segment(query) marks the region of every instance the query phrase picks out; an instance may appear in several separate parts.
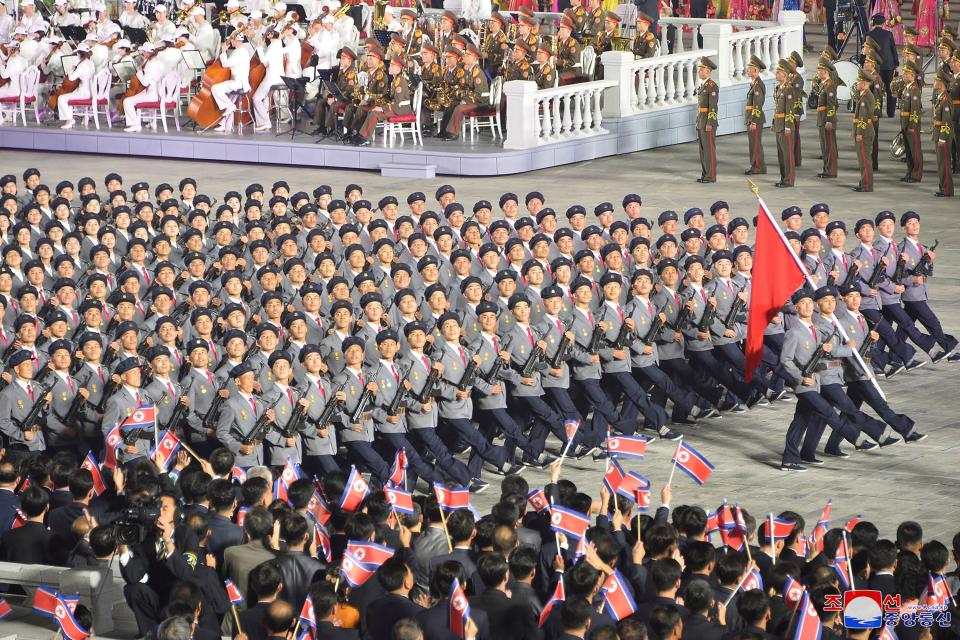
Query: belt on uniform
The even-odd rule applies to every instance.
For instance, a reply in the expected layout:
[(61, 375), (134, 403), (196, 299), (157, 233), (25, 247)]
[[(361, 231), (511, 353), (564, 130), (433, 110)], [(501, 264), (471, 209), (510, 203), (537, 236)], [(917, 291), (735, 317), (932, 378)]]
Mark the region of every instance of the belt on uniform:
[(699, 109), (698, 107), (698, 112), (704, 113), (708, 112), (708, 108), (706, 108), (700, 107)]
[(912, 112), (910, 111), (901, 111), (901, 116), (906, 117), (910, 116)]
[(817, 109), (819, 111), (824, 111), (828, 109), (828, 107), (826, 106), (818, 106)]
[(955, 105), (960, 105), (960, 100), (952, 100), (952, 103)]
[(939, 120), (933, 120), (933, 124), (936, 126), (942, 125), (943, 123), (943, 121)]
[(787, 114), (783, 113), (775, 113), (774, 116), (774, 118), (785, 118)]
[(828, 361), (824, 363), (826, 369), (838, 368), (842, 366), (842, 363), (834, 360), (835, 361)]

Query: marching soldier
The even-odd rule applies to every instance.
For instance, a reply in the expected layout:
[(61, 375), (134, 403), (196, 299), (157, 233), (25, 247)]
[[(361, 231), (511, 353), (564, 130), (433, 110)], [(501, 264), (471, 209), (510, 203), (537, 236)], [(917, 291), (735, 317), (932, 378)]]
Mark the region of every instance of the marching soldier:
[(638, 11), (636, 21), (636, 35), (633, 40), (632, 51), (637, 59), (643, 59), (650, 58), (656, 55), (657, 41), (656, 35), (648, 29), (654, 20), (648, 15), (642, 11)]
[(700, 58), (698, 66), (698, 75), (703, 82), (697, 90), (698, 102), (698, 111), (696, 125), (698, 136), (700, 158), (702, 170), (702, 174), (697, 182), (704, 183), (716, 182), (716, 151), (715, 147), (716, 127), (718, 123), (718, 97), (719, 89), (717, 83), (711, 79), (710, 74), (717, 66), (706, 56)]
[(69, 341), (61, 339), (51, 343), (49, 349), (50, 361), (48, 365), (53, 370), (51, 393), (52, 395), (46, 420), (46, 424), (49, 434), (47, 445), (48, 452), (60, 449), (75, 449), (81, 447), (81, 433), (78, 420), (71, 420), (68, 424), (67, 419), (71, 407), (78, 393), (84, 397), (78, 401), (83, 403), (89, 392), (79, 387), (77, 380), (70, 375), (73, 347)]
[(853, 120), (854, 130), (855, 148), (860, 168), (861, 177), (858, 186), (854, 187), (854, 191), (863, 192), (873, 192), (873, 168), (871, 156), (871, 152), (875, 131), (871, 121), (875, 112), (874, 97), (870, 90), (872, 79), (862, 68), (858, 73), (857, 84), (859, 94), (855, 107)]
[(480, 57), (480, 53), (473, 45), (469, 45), (463, 55), (464, 65), (459, 87), (460, 101), (445, 111), (441, 126), (444, 131), (440, 138), (450, 141), (458, 138), (462, 119), (466, 113), (474, 109), (489, 96), (489, 85), (486, 76), (477, 63)]
[(765, 100), (765, 85), (760, 76), (761, 71), (766, 70), (766, 65), (756, 56), (751, 56), (747, 69), (748, 75), (751, 79), (751, 83), (747, 93), (745, 109), (745, 123), (748, 129), (749, 147), (751, 166), (745, 173), (747, 175), (766, 174), (767, 170), (765, 163), (761, 138), (765, 119), (763, 108)]
[(555, 56), (554, 63), (560, 75), (560, 83), (565, 84), (577, 76), (576, 68), (581, 64), (581, 50), (579, 42), (572, 35), (577, 28), (569, 16), (565, 14), (560, 21), (557, 34), (558, 38), (558, 49)]
[(357, 146), (369, 146), (371, 137), (378, 123), (382, 122), (391, 117), (410, 115), (414, 113), (412, 102), (412, 93), (408, 77), (404, 71), (405, 59), (399, 55), (390, 60), (389, 72), (393, 77), (390, 85), (391, 103), (386, 106), (375, 105), (368, 113), (360, 129), (350, 142)]
[(836, 74), (834, 65), (828, 60), (822, 58), (818, 64), (818, 78), (817, 125), (819, 129), (820, 147), (823, 160), (823, 169), (816, 177), (823, 179), (835, 178), (837, 174), (837, 165), (838, 153), (836, 142), (837, 108)]
[(955, 139), (956, 133), (952, 116), (953, 106), (947, 89), (950, 79), (942, 70), (937, 72), (934, 83), (934, 92), (936, 99), (933, 115), (933, 128), (932, 135), (936, 148), (939, 182), (939, 190), (934, 194), (938, 197), (952, 197), (954, 193), (950, 163), (950, 146)]
[(218, 418), (216, 432), (218, 440), (234, 454), (236, 466), (247, 467), (262, 465), (264, 461), (263, 438), (254, 432), (259, 420), (272, 420), (273, 410), (254, 394), (254, 386), (256, 382), (256, 373), (250, 362), (242, 362), (230, 370), (229, 374), (235, 384), (236, 392), (227, 399)]
[(793, 67), (789, 60), (779, 60), (776, 69), (776, 78), (778, 83), (774, 91), (774, 117), (772, 128), (776, 135), (778, 152), (778, 160), (780, 172), (780, 181), (775, 183), (775, 187), (793, 187), (795, 178), (794, 174), (793, 129), (796, 123), (793, 109), (794, 95), (794, 89), (789, 80)]
[[(103, 435), (107, 436), (114, 427), (124, 421), (145, 404), (146, 399), (140, 388), (142, 377), (140, 360), (136, 357), (129, 357), (120, 361), (112, 375), (119, 377), (120, 383), (119, 388), (107, 399), (105, 412), (101, 425)], [(131, 443), (124, 442), (118, 453), (118, 461), (123, 464), (147, 456), (152, 436), (145, 431), (135, 438), (131, 437)]]
[(557, 77), (555, 69), (550, 63), (550, 59), (553, 53), (544, 40), (538, 47), (536, 53), (536, 58), (539, 65), (535, 74), (535, 80), (539, 89), (553, 88), (556, 84)]
[(899, 93), (901, 134), (903, 138), (907, 168), (907, 173), (900, 181), (909, 183), (921, 182), (923, 174), (923, 156), (920, 135), (922, 111), (922, 71), (915, 63), (906, 62), (903, 69), (903, 88)]
[(521, 80), (534, 80), (534, 73), (529, 61), (530, 50), (525, 42), (518, 40), (514, 46), (511, 58), (508, 62), (503, 75), (504, 81)]
[[(0, 430), (5, 444), (11, 448), (34, 452), (46, 451), (46, 443), (40, 420), (33, 424), (24, 424), (36, 402), (41, 401), (43, 388), (34, 381), (33, 357), (30, 351), (22, 349), (13, 353), (9, 359), (10, 373), (13, 377), (0, 395)], [(46, 396), (48, 401), (52, 398), (49, 391)]]
[(793, 99), (792, 107), (794, 118), (792, 125), (793, 139), (794, 167), (801, 167), (802, 161), (800, 131), (800, 121), (805, 112), (805, 104), (803, 99), (806, 94), (804, 90), (804, 81), (803, 76), (799, 73), (798, 68), (803, 66), (803, 58), (796, 50), (790, 54), (789, 60), (791, 64), (791, 72), (789, 75), (789, 81), (792, 87)]

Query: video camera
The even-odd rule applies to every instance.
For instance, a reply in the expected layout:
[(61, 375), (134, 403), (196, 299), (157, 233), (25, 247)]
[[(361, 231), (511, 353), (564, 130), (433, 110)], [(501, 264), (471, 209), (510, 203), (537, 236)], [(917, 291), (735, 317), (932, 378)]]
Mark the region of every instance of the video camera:
[(145, 540), (147, 531), (153, 527), (155, 522), (160, 516), (161, 502), (159, 497), (152, 497), (143, 502), (134, 503), (126, 507), (114, 524), (117, 540), (119, 544), (128, 546), (138, 544)]

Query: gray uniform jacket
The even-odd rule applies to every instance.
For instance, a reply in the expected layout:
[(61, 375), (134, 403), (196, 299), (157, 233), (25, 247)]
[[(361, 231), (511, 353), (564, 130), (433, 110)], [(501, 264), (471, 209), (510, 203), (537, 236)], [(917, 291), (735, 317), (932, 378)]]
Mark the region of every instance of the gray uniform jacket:
[(828, 335), (817, 329), (815, 341), (810, 327), (799, 322), (796, 327), (792, 328), (786, 332), (783, 346), (780, 356), (780, 362), (788, 376), (796, 393), (819, 392), (820, 388), (820, 374), (811, 372), (812, 385), (802, 385), (802, 370), (810, 361), (819, 344), (823, 342)]
[(263, 400), (267, 407), (273, 406), (275, 415), (274, 427), (265, 435), (265, 453), (268, 465), (283, 465), (288, 458), (294, 462), (300, 463), (302, 459), (301, 441), (298, 435), (294, 435), (295, 443), (291, 448), (286, 445), (286, 439), (283, 434), (297, 409), (300, 392), (292, 386), (282, 389), (275, 383), (265, 389), (262, 394)]
[(302, 446), (304, 455), (336, 455), (337, 451), (336, 429), (334, 425), (328, 425), (325, 436), (321, 437), (317, 430), (318, 422), (326, 406), (327, 402), (334, 401), (334, 388), (324, 379), (311, 380), (308, 375), (304, 380), (302, 388), (306, 388), (304, 397), (310, 402), (307, 411), (307, 428), (302, 431)]
[(867, 282), (871, 279), (873, 273), (882, 255), (881, 253), (874, 248), (869, 248), (861, 243), (851, 251), (850, 256), (856, 260), (859, 266), (858, 277), (858, 285), (862, 298), (861, 305), (861, 309), (874, 310), (879, 310), (880, 306), (880, 302), (877, 296), (871, 295)]
[(631, 348), (631, 366), (639, 368), (651, 366), (658, 363), (658, 348), (656, 339), (651, 341), (651, 353), (647, 354), (643, 353), (645, 346), (644, 340), (648, 335), (653, 322), (658, 313), (658, 308), (652, 300), (642, 300), (635, 296), (626, 305), (628, 317), (634, 320), (637, 336)]
[[(566, 324), (559, 318), (551, 318), (544, 314), (540, 321), (536, 324), (536, 328), (547, 344), (545, 359), (548, 363), (554, 359), (562, 341), (564, 332), (573, 326), (571, 321)], [(570, 366), (565, 362), (558, 367), (562, 373), (558, 376), (554, 376), (547, 370), (542, 372), (541, 385), (545, 388), (570, 388)]]
[[(45, 451), (46, 444), (42, 430), (35, 431), (32, 440), (27, 440), (22, 429), (24, 421), (32, 409), (35, 401), (39, 400), (42, 389), (37, 383), (29, 382), (30, 386), (33, 390), (34, 396), (32, 401), (29, 393), (16, 379), (6, 387), (0, 394), (0, 430), (7, 438), (10, 443), (24, 445), (31, 451)], [(43, 420), (37, 421), (42, 424)]]
[[(846, 361), (852, 358), (853, 350), (845, 344), (840, 335), (836, 333), (829, 339), (832, 346), (831, 353), (825, 355), (821, 362), (826, 368), (820, 375), (820, 385), (838, 384), (842, 385), (844, 381), (843, 366)], [(817, 330), (819, 342), (824, 342), (834, 332), (834, 324), (831, 320), (815, 314), (813, 323)]]
[(691, 300), (695, 303), (692, 311), (688, 316), (687, 321), (681, 329), (686, 338), (686, 349), (689, 351), (704, 351), (712, 349), (712, 342), (709, 337), (702, 340), (698, 338), (699, 331), (698, 326), (709, 303), (710, 295), (705, 288), (701, 288), (698, 292), (691, 284), (684, 292), (684, 299)]
[(423, 413), (420, 400), (427, 400), (422, 396), (432, 365), (431, 360), (422, 354), (409, 352), (407, 356), (408, 363), (412, 365), (410, 373), (411, 390), (414, 400), (408, 407), (406, 418), (408, 429), (429, 428), (437, 428), (439, 413), (436, 402), (431, 403), (431, 409)]
[(190, 385), (187, 394), (190, 402), (187, 418), (191, 442), (203, 442), (207, 440), (206, 426), (203, 422), (203, 418), (208, 412), (216, 396), (218, 387), (224, 381), (212, 373), (209, 369), (202, 371), (192, 368), (184, 381), (184, 386)]
[(735, 337), (728, 337), (724, 335), (725, 329), (723, 322), (727, 317), (742, 287), (732, 279), (728, 279), (724, 282), (719, 277), (715, 277), (706, 287), (708, 297), (715, 297), (717, 301), (717, 312), (710, 328), (713, 345), (720, 345), (738, 342), (746, 338), (746, 307), (731, 323), (731, 327), (735, 332)]
[[(592, 311), (588, 312), (576, 307), (572, 312), (573, 321), (572, 330), (574, 337), (574, 343), (571, 350), (570, 368), (574, 380), (598, 380), (601, 376), (601, 363), (592, 361), (591, 355), (588, 350), (596, 323), (604, 319), (600, 316), (606, 314), (594, 314)], [(589, 318), (593, 314), (593, 321)]]
[[(116, 425), (134, 413), (138, 406), (145, 404), (150, 401), (140, 389), (132, 392), (125, 384), (107, 400), (102, 426), (103, 434), (106, 435)], [(122, 446), (118, 451), (118, 460), (121, 464), (125, 464), (131, 460), (149, 455), (150, 444), (153, 434), (151, 430), (144, 430), (141, 435), (136, 441), (137, 454), (128, 454)]]
[(376, 364), (370, 369), (370, 379), (377, 384), (379, 391), (373, 399), (373, 419), (377, 431), (384, 433), (403, 433), (407, 432), (405, 410), (410, 401), (409, 396), (401, 400), (400, 406), (399, 421), (395, 424), (387, 421), (388, 409), (401, 389), (401, 383), (409, 364), (393, 363), (387, 363), (379, 359)]
[[(344, 404), (344, 410), (338, 418), (341, 430), (339, 434), (340, 441), (345, 442), (363, 441), (372, 443), (374, 431), (373, 420), (371, 409), (367, 409), (360, 417), (361, 430), (355, 431), (349, 417), (356, 408), (362, 394), (364, 385), (372, 381), (367, 371), (362, 372), (363, 385), (355, 372), (345, 369), (333, 380), (335, 385), (344, 385), (343, 390), (346, 396), (346, 400)], [(369, 405), (372, 409), (373, 402)]]
[(605, 334), (605, 339), (599, 352), (604, 373), (617, 373), (630, 372), (631, 366), (630, 358), (618, 359), (613, 356), (614, 350), (613, 346), (620, 332), (623, 322), (629, 315), (628, 311), (618, 303), (604, 302), (604, 308), (601, 313), (605, 312), (604, 320), (607, 326)]
[(262, 465), (264, 460), (264, 449), (262, 443), (258, 443), (250, 453), (245, 455), (239, 453), (242, 439), (251, 435), (257, 421), (269, 407), (262, 400), (253, 397), (245, 398), (238, 393), (234, 393), (224, 403), (217, 422), (217, 439), (236, 456), (235, 465), (245, 468)]
[[(920, 261), (922, 256), (928, 251), (922, 245), (918, 245), (908, 239), (904, 239), (899, 245), (900, 252), (906, 256), (905, 273), (908, 273), (915, 268)], [(905, 287), (902, 297), (903, 302), (923, 301), (928, 299), (928, 294), (926, 280), (919, 284), (915, 282), (913, 276), (905, 276), (903, 283)]]
[(533, 326), (524, 327), (514, 324), (509, 333), (505, 335), (505, 339), (510, 338), (508, 347), (500, 347), (511, 351), (511, 372), (506, 374), (511, 385), (511, 394), (516, 397), (542, 396), (541, 372), (549, 367), (542, 357), (539, 357), (530, 376), (535, 383), (531, 385), (522, 384), (520, 372), (531, 356), (541, 336)]
[(679, 342), (674, 340), (676, 332), (680, 329), (676, 325), (679, 314), (685, 302), (685, 298), (678, 292), (671, 292), (661, 285), (660, 290), (651, 298), (657, 308), (661, 309), (667, 318), (667, 322), (661, 331), (656, 342), (658, 359), (662, 361), (684, 357), (685, 337), (682, 332)]

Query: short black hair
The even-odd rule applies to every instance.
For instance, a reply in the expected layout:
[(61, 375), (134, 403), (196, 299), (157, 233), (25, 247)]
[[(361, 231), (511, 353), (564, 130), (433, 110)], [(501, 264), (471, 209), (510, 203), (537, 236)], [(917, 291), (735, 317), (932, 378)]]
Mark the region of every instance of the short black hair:
[(516, 579), (520, 580), (528, 578), (537, 567), (538, 558), (536, 550), (529, 546), (520, 546), (512, 551), (509, 557), (508, 562), (511, 575)]
[(246, 480), (241, 487), (241, 494), (244, 505), (249, 506), (260, 503), (264, 494), (270, 491), (270, 484), (264, 477), (253, 477)]
[(685, 606), (689, 609), (691, 613), (701, 613), (706, 611), (711, 608), (714, 600), (714, 596), (713, 591), (710, 585), (705, 579), (699, 578), (694, 578), (687, 583), (684, 592), (683, 600)]
[(469, 540), (475, 529), (476, 522), (472, 513), (469, 510), (463, 509), (452, 512), (447, 518), (447, 528), (452, 541), (455, 543), (465, 542)]
[(747, 557), (742, 553), (735, 551), (729, 551), (719, 557), (715, 570), (716, 576), (721, 585), (726, 585), (737, 584), (742, 576), (747, 566)]
[(101, 525), (92, 529), (89, 534), (89, 543), (92, 550), (96, 557), (101, 558), (106, 557), (113, 553), (117, 548), (116, 529), (112, 526)]
[(46, 491), (36, 486), (31, 486), (21, 492), (20, 497), (21, 509), (26, 516), (30, 518), (36, 517), (42, 515), (49, 505), (50, 499)]
[(881, 13), (877, 13), (872, 15), (871, 22), (873, 26), (878, 26), (883, 25), (886, 21), (885, 16)]
[(655, 523), (645, 531), (643, 539), (644, 545), (647, 555), (652, 557), (662, 554), (666, 552), (677, 543), (677, 533), (675, 528), (669, 523)]
[(886, 539), (882, 539), (877, 541), (870, 550), (870, 559), (871, 571), (874, 572), (881, 570), (892, 569), (897, 559), (898, 551), (894, 542)]
[(395, 555), (385, 561), (380, 567), (377, 572), (377, 576), (380, 583), (385, 591), (390, 592), (400, 589), (403, 585), (406, 578), (410, 570), (406, 563), (400, 558)]
[(298, 510), (306, 508), (314, 494), (315, 488), (313, 483), (310, 479), (302, 478), (292, 482), (287, 491), (289, 501), (294, 509)]
[(650, 570), (651, 578), (657, 592), (665, 592), (676, 587), (677, 583), (680, 579), (682, 572), (680, 565), (677, 561), (672, 558), (663, 558), (654, 561), (651, 565)]
[(694, 572), (702, 572), (706, 570), (710, 564), (715, 564), (716, 560), (716, 549), (713, 545), (705, 541), (691, 540), (686, 543), (683, 552), (683, 556), (686, 568)]
[(462, 565), (458, 562), (454, 560), (447, 560), (439, 565), (435, 570), (430, 582), (430, 592), (433, 597), (437, 599), (447, 598), (450, 593), (450, 588), (454, 580), (458, 580), (462, 587), (466, 590), (466, 574)]
[(325, 583), (317, 583), (311, 587), (311, 594), (313, 602), (315, 617), (318, 621), (326, 618), (333, 612), (338, 600), (337, 595), (332, 585)]
[(265, 561), (249, 571), (248, 588), (250, 592), (248, 595), (248, 602), (255, 603), (260, 599), (273, 595), (277, 590), (282, 580), (282, 576), (278, 567), (271, 561)]
[(821, 622), (828, 622), (836, 616), (835, 608), (832, 605), (828, 610), (827, 605), (828, 600), (834, 600), (840, 596), (841, 592), (836, 586), (830, 585), (822, 585), (812, 589), (810, 593), (810, 600), (816, 610)]
[(78, 468), (71, 475), (69, 481), (69, 488), (72, 498), (76, 501), (82, 500), (86, 498), (94, 488), (94, 483), (92, 474), (88, 469)]
[(923, 534), (921, 525), (913, 521), (904, 521), (897, 527), (896, 538), (897, 546), (901, 549), (917, 546), (921, 543)]
[(561, 609), (560, 618), (562, 628), (566, 630), (572, 630), (584, 628), (590, 620), (593, 612), (591, 607), (587, 600), (580, 598), (568, 598), (564, 603)]
[(372, 520), (368, 514), (359, 512), (350, 515), (344, 525), (344, 531), (347, 539), (366, 541), (375, 533), (376, 528)]
[(281, 535), (288, 545), (295, 545), (300, 544), (306, 540), (308, 533), (308, 524), (305, 518), (299, 513), (289, 513), (281, 522)]
[(231, 507), (236, 499), (234, 487), (231, 481), (220, 479), (211, 481), (209, 486), (208, 493), (212, 509), (217, 512), (222, 511)]
[(219, 476), (224, 475), (232, 471), (235, 461), (235, 457), (233, 453), (224, 447), (221, 447), (214, 450), (209, 457), (209, 461), (215, 473)]
[(940, 573), (945, 569), (949, 560), (949, 552), (946, 546), (938, 540), (931, 540), (924, 545), (920, 552), (920, 557), (927, 570), (935, 574)]
[(274, 523), (274, 518), (270, 511), (261, 506), (250, 509), (246, 514), (243, 521), (243, 528), (250, 540), (259, 540), (264, 538), (269, 535), (272, 531)]
[(477, 571), (481, 580), (487, 589), (492, 589), (498, 586), (505, 581), (509, 573), (509, 567), (505, 558), (499, 553), (490, 552), (482, 555), (477, 562)]
[(656, 606), (651, 613), (648, 623), (649, 628), (658, 638), (668, 638), (674, 631), (677, 626), (682, 621), (677, 607), (673, 605)]
[(747, 626), (757, 626), (770, 608), (769, 598), (764, 592), (758, 589), (754, 589), (741, 593), (737, 603), (737, 611)]

